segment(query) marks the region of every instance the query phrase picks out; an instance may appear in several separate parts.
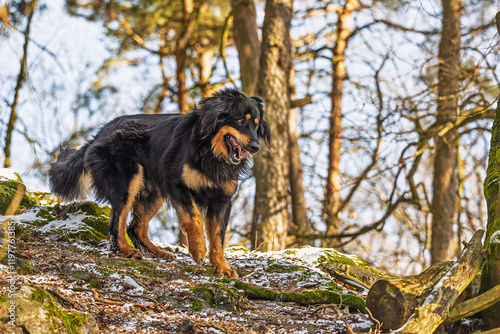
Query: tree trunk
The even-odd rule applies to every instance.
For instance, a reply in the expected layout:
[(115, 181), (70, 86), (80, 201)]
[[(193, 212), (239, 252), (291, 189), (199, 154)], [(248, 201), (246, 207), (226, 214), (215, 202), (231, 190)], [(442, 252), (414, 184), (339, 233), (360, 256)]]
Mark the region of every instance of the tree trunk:
[[(329, 138), (329, 156), (327, 182), (324, 203), (324, 216), (327, 227), (327, 234), (337, 234), (340, 223), (340, 214), (339, 210), (341, 202), (340, 196), (341, 186), (341, 182), (339, 166), (342, 129), (341, 125), (342, 113), (341, 109), (342, 103), (342, 98), (343, 82), (346, 76), (345, 59), (345, 52), (349, 35), (351, 32), (351, 24), (353, 13), (359, 4), (359, 0), (347, 0), (344, 6), (338, 14), (338, 19), (336, 35), (336, 41), (333, 52), (333, 57), (332, 61), (333, 65), (332, 75), (331, 108)], [(325, 246), (331, 246), (331, 241), (325, 238)]]
[(242, 89), (245, 94), (249, 96), (254, 96), (257, 92), (257, 87), (259, 71), (260, 45), (257, 30), (255, 5), (253, 0), (232, 0), (233, 20), (233, 31), (239, 58), (240, 70), (240, 78), (242, 85)]
[(210, 79), (212, 74), (212, 60), (214, 56), (214, 48), (210, 43), (209, 39), (201, 35), (198, 39), (197, 51), (199, 55), (197, 60), (199, 67), (200, 75), (199, 80), (199, 84), (201, 88), (201, 92), (203, 98), (211, 96), (213, 89), (210, 83)]
[(23, 84), (26, 78), (27, 74), (27, 65), (28, 47), (30, 40), (30, 31), (32, 19), (35, 11), (36, 1), (32, 1), (31, 3), (27, 5), (29, 9), (27, 20), (27, 25), (24, 34), (24, 40), (23, 53), (20, 65), (20, 70), (17, 79), (13, 101), (11, 105), (11, 111), (7, 125), (6, 133), (5, 137), (4, 156), (5, 156), (4, 165), (5, 168), (9, 168), (11, 165), (10, 159), (11, 149), (12, 135), (14, 128), (16, 122), (18, 117), (17, 112), (17, 108), (19, 99), (19, 95)]
[[(500, 104), (498, 104), (494, 119), (488, 163), (487, 174), (484, 184), (484, 192), (487, 203), (488, 211), (488, 220), (485, 243), (485, 247), (487, 251), (486, 260), (482, 273), (481, 278), (480, 292), (484, 292), (500, 284), (500, 201), (498, 201), (499, 189), (500, 161), (497, 154), (500, 150)], [(500, 327), (500, 302), (498, 302), (481, 313), (487, 329)], [(498, 30), (500, 35), (500, 11), (496, 16)]]
[[(300, 136), (297, 124), (297, 117), (295, 108), (290, 108), (288, 118), (288, 134), (289, 156), (289, 169), (290, 189), (292, 209), (292, 220), (298, 236), (305, 235), (308, 231), (309, 224), (307, 216), (307, 207), (305, 199), (305, 191), (303, 181), (303, 177), (302, 164), (300, 158), (301, 151), (298, 142)], [(290, 77), (290, 82), (291, 100), (295, 100), (295, 87), (294, 83), (295, 75), (295, 71), (292, 70)], [(298, 245), (303, 245), (308, 244), (306, 240), (298, 238)]]
[[(434, 263), (452, 259), (455, 255), (456, 248), (453, 236), (453, 225), (456, 208), (458, 185), (457, 169), (458, 165), (458, 131), (449, 131), (445, 136), (436, 138), (436, 149), (434, 161), (434, 169), (432, 210), (431, 262)], [(437, 122), (453, 122), (457, 119), (458, 106), (458, 100), (457, 96), (460, 72), (460, 22), (462, 6), (462, 0), (442, 0), (443, 12), (441, 40), (439, 46), (439, 65), (437, 111)]]
[(270, 150), (263, 150), (255, 156), (255, 164), (254, 171), (256, 182), (256, 188), (254, 214), (252, 229), (252, 244), (263, 251), (285, 249), (288, 230), (289, 176), (288, 138), (287, 134), (288, 122), (288, 111), (290, 107), (289, 74), (292, 68), (290, 30), (292, 10), (292, 0), (268, 0), (266, 5), (259, 73), (258, 92), (265, 102), (265, 119), (269, 124), (273, 137)]
[(188, 42), (192, 35), (194, 26), (193, 9), (193, 0), (182, 0), (183, 8), (183, 30), (178, 36), (175, 55), (176, 61), (177, 93), (179, 109), (180, 113), (187, 113), (189, 110), (188, 99), (189, 95), (187, 90), (186, 75), (186, 67), (187, 59), (186, 50)]

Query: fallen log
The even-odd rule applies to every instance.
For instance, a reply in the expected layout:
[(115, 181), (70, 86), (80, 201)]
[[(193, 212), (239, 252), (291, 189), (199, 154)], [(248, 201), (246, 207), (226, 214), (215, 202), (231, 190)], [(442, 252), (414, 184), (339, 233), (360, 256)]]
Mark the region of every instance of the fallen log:
[(447, 271), (451, 269), (453, 265), (452, 261), (436, 263), (418, 275), (409, 276), (401, 278), (382, 279), (375, 282), (370, 289), (367, 298), (367, 306), (372, 313), (373, 317), (383, 323), (381, 328), (388, 329), (395, 329), (401, 327), (413, 313), (416, 307), (422, 303), (427, 295)]
[(445, 322), (454, 322), (459, 320), (465, 318), (472, 316), (478, 313), (496, 303), (500, 301), (500, 285), (498, 285), (493, 288), (473, 298), (466, 301), (455, 306), (451, 309)]
[(474, 235), (469, 243), (463, 251), (457, 262), (443, 262), (435, 264), (420, 274), (396, 279), (383, 279), (375, 282), (369, 291), (367, 298), (367, 305), (374, 317), (380, 321), (383, 329), (392, 330), (398, 329), (397, 332), (410, 333), (433, 333), (438, 326), (447, 318), (448, 312), (460, 294), (472, 280), (479, 270), (483, 258), (481, 254), (482, 246), (481, 241), (484, 231), (479, 230)]

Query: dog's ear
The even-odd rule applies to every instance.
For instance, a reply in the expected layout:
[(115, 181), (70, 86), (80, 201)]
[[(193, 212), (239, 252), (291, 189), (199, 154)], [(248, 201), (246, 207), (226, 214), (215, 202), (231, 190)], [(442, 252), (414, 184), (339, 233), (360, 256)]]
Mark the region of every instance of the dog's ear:
[(254, 100), (257, 102), (259, 110), (260, 118), (259, 126), (257, 130), (257, 134), (259, 138), (263, 140), (268, 147), (270, 147), (271, 139), (271, 132), (269, 124), (264, 120), (264, 101), (262, 98), (254, 96), (250, 98)]
[(201, 124), (201, 131), (204, 136), (208, 136), (212, 134), (216, 131), (218, 125), (229, 117), (229, 112), (225, 105), (226, 103), (221, 99), (214, 97), (204, 99), (199, 103), (198, 114), (202, 117)]

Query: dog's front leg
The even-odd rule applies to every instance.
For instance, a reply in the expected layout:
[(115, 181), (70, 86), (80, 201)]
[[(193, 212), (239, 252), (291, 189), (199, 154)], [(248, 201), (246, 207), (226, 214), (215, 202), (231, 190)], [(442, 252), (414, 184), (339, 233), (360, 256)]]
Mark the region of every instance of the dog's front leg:
[(224, 209), (218, 212), (215, 211), (213, 207), (208, 210), (205, 223), (210, 245), (209, 259), (211, 263), (215, 268), (217, 273), (229, 277), (238, 277), (236, 270), (230, 268), (224, 256), (223, 247), (224, 234), (225, 234), (230, 214), (231, 205), (230, 203), (225, 205)]
[(187, 205), (178, 203), (172, 203), (177, 213), (180, 229), (186, 236), (188, 240), (188, 249), (194, 261), (199, 264), (203, 264), (206, 253), (206, 248), (205, 237), (203, 229), (203, 223), (202, 218), (196, 205), (192, 199), (191, 205)]

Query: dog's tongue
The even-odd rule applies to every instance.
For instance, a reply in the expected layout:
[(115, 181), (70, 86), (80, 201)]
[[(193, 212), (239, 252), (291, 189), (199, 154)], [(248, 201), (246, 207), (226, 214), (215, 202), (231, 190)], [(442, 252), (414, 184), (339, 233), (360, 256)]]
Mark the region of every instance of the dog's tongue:
[(246, 156), (248, 152), (242, 148), (240, 147), (239, 157), (240, 159), (245, 157)]

